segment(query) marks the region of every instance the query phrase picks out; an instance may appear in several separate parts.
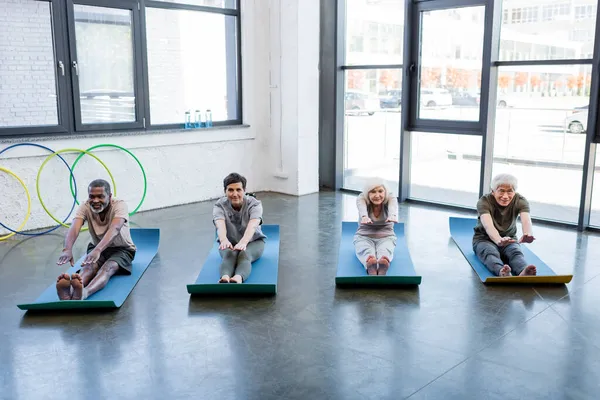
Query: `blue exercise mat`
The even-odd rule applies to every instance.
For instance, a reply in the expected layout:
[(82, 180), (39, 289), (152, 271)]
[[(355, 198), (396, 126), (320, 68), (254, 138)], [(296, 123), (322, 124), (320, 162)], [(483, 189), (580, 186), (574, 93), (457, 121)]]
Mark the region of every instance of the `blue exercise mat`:
[(276, 294), (277, 290), (278, 269), (279, 257), (279, 225), (261, 225), (262, 231), (267, 237), (263, 254), (259, 259), (252, 263), (252, 270), (250, 275), (246, 281), (241, 284), (225, 283), (218, 283), (220, 276), (219, 268), (222, 260), (218, 251), (219, 243), (215, 241), (214, 245), (205, 261), (203, 266), (195, 283), (187, 285), (188, 293), (193, 294)]
[[(132, 239), (137, 248), (136, 254), (133, 262), (131, 275), (116, 275), (112, 277), (104, 288), (90, 296), (85, 300), (59, 300), (54, 283), (49, 287), (32, 303), (17, 305), (21, 310), (54, 310), (100, 308), (117, 308), (121, 307), (157, 253), (159, 245), (160, 229), (131, 229)], [(83, 255), (66, 273), (70, 275), (81, 269), (81, 263), (87, 255)]]
[(490, 272), (474, 253), (472, 243), (474, 232), (474, 228), (477, 224), (477, 219), (467, 218), (450, 217), (449, 221), (450, 231), (452, 238), (474, 270), (479, 276), (482, 282), (487, 283), (503, 283), (507, 284), (526, 283), (567, 283), (571, 281), (573, 275), (558, 275), (525, 245), (521, 244), (521, 249), (528, 264), (532, 264), (536, 266), (537, 272), (537, 276), (521, 276), (499, 277)]
[(421, 283), (422, 277), (417, 275), (412, 262), (408, 249), (405, 236), (403, 223), (395, 223), (394, 230), (397, 237), (397, 241), (392, 262), (385, 276), (371, 276), (367, 275), (366, 270), (356, 256), (353, 242), (353, 238), (358, 228), (358, 222), (348, 222), (344, 221), (342, 224), (342, 232), (339, 250), (338, 266), (336, 278), (336, 285), (417, 285)]

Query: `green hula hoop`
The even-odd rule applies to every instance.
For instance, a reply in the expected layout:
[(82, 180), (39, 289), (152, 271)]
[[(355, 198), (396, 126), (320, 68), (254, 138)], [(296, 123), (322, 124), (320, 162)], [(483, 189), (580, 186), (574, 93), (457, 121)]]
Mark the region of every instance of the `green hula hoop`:
[[(98, 161), (105, 169), (109, 175), (112, 182), (114, 193), (116, 196), (117, 190), (116, 185), (113, 176), (108, 168), (103, 161), (93, 154), (85, 150), (72, 148), (65, 149), (59, 150), (51, 154), (47, 157), (39, 168), (36, 180), (36, 191), (41, 205), (48, 215), (56, 222), (61, 225), (70, 229), (70, 225), (64, 223), (56, 218), (47, 208), (43, 201), (40, 193), (40, 189), (39, 185), (41, 172), (46, 164), (54, 157), (59, 154), (69, 152), (78, 152), (89, 155)], [(87, 227), (81, 230), (83, 231), (87, 230)]]
[[(142, 198), (138, 205), (133, 211), (129, 213), (129, 217), (133, 215), (139, 210), (145, 199), (147, 190), (147, 179), (145, 171), (143, 166), (137, 157), (130, 151), (124, 147), (113, 144), (100, 144), (91, 147), (86, 150), (88, 152), (98, 148), (106, 147), (110, 147), (119, 149), (129, 154), (136, 161), (140, 168), (142, 172), (144, 181), (144, 186)], [(81, 158), (83, 157), (85, 153), (81, 153), (76, 159), (72, 166), (73, 171)], [(71, 176), (70, 181), (70, 186), (71, 192), (73, 197), (75, 197), (73, 182), (73, 176)], [(78, 205), (80, 203), (75, 199)]]

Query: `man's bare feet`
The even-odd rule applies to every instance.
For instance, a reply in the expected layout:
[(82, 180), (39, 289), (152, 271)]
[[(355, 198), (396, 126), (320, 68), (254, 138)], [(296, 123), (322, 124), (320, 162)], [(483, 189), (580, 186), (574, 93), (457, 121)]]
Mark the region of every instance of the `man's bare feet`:
[(71, 300), (71, 285), (70, 278), (68, 274), (61, 274), (58, 278), (56, 283), (57, 293), (60, 300)]
[(242, 283), (242, 277), (239, 275), (235, 275), (230, 279), (229, 283), (233, 283), (240, 284)]
[(80, 275), (76, 273), (71, 276), (71, 286), (73, 289), (71, 300), (83, 300), (84, 298), (84, 290), (82, 280)]
[(499, 276), (502, 277), (507, 277), (512, 275), (510, 266), (505, 264), (501, 269), (499, 272)]
[(378, 261), (379, 266), (378, 271), (378, 275), (386, 275), (387, 272), (389, 267), (390, 262), (388, 257), (384, 256), (382, 256)]
[(223, 275), (218, 282), (219, 283), (229, 283), (230, 281), (230, 277), (227, 275)]
[(367, 266), (367, 274), (370, 275), (377, 275), (377, 260), (375, 256), (371, 255), (367, 258), (366, 262)]
[(518, 275), (521, 276), (534, 276), (537, 274), (537, 270), (535, 266), (533, 265), (529, 265)]

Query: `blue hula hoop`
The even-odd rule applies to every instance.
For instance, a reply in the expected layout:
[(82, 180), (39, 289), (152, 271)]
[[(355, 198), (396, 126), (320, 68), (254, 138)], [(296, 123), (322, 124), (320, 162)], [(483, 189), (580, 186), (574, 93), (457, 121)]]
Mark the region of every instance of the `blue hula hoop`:
[[(20, 231), (16, 231), (8, 227), (1, 222), (0, 221), (0, 226), (9, 231), (18, 234), (28, 236), (40, 236), (52, 232), (57, 229), (63, 225), (58, 225), (52, 228), (42, 232), (34, 233), (29, 233)], [(77, 187), (73, 173), (72, 169), (60, 154), (57, 155), (67, 167), (69, 169), (71, 178), (73, 180), (75, 188), (75, 192), (73, 204), (70, 211), (68, 215), (63, 222), (64, 223), (69, 219), (76, 205), (77, 191)], [(32, 146), (44, 149), (52, 153), (56, 153), (53, 150), (45, 146), (33, 143), (18, 143), (5, 148), (0, 151), (0, 155), (1, 155), (8, 150), (16, 147), (25, 146)]]

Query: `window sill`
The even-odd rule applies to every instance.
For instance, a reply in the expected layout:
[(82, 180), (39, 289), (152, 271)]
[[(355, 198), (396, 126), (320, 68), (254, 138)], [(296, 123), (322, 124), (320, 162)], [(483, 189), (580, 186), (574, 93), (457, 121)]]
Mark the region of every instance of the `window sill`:
[[(12, 137), (0, 137), (0, 146), (22, 143), (42, 143), (55, 150), (66, 148), (76, 148), (85, 149), (101, 143), (117, 144), (129, 149), (149, 148), (195, 144), (247, 140), (255, 140), (255, 134), (250, 125), (241, 124), (239, 125), (216, 126), (209, 128), (187, 129), (179, 129), (122, 131), (90, 132), (75, 134), (54, 134)], [(2, 158), (14, 158), (38, 156), (48, 154), (43, 149), (18, 147), (2, 155)]]

